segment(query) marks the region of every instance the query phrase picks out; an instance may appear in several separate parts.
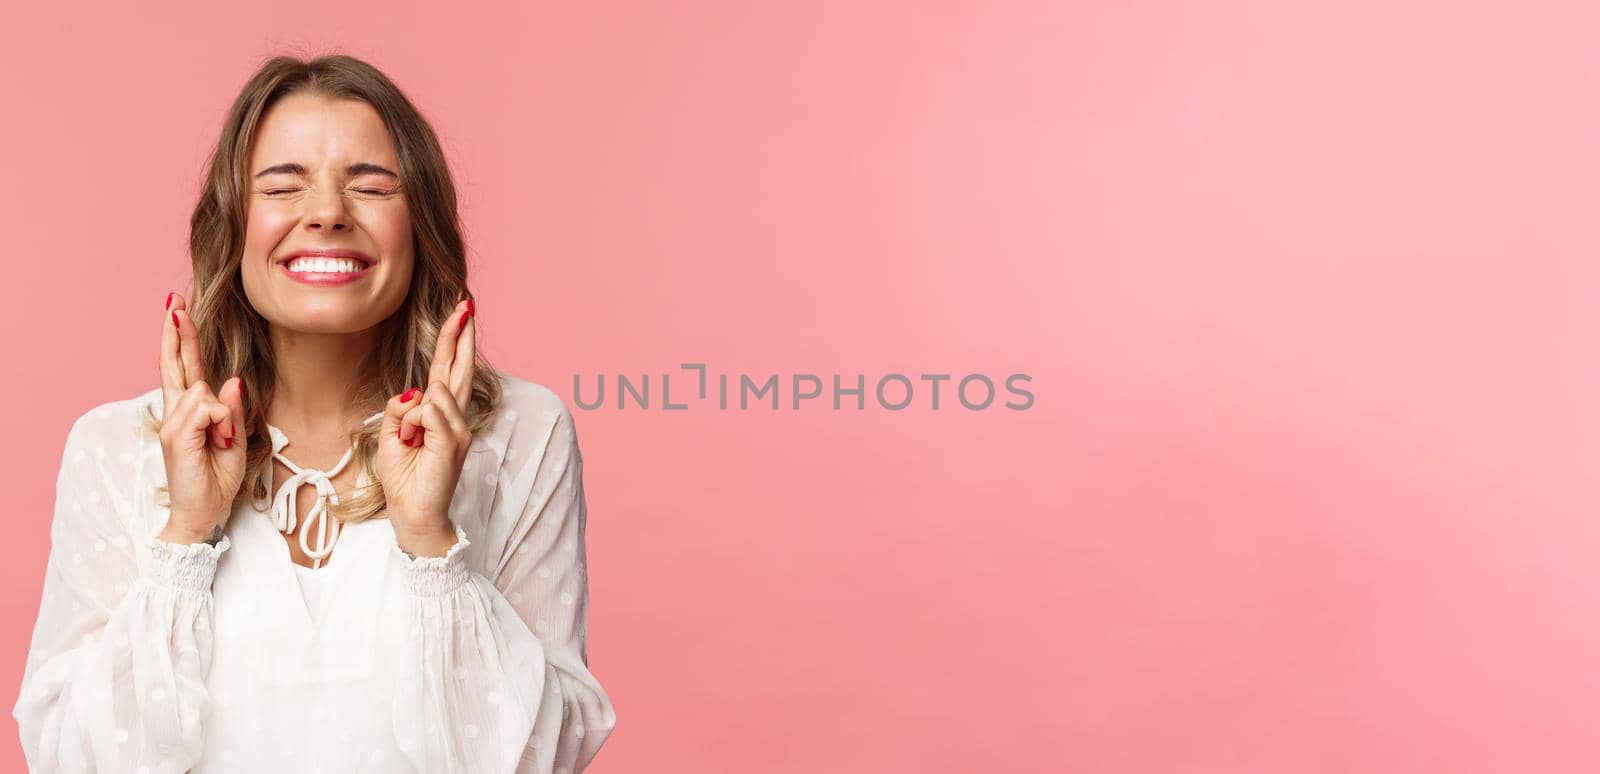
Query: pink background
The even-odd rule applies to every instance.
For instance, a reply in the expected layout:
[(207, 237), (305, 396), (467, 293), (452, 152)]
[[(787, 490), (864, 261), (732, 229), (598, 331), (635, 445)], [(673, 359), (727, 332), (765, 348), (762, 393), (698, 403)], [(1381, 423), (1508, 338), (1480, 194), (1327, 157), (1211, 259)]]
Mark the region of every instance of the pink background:
[[(484, 349), (499, 367), (571, 395), (573, 375), (662, 373), (696, 360), (721, 373), (1032, 374), (1031, 411), (942, 409), (602, 411), (576, 413), (590, 496), (591, 666), (615, 698), (620, 723), (592, 772), (1580, 772), (1600, 768), (1600, 446), (1596, 210), (1600, 179), (1600, 10), (1587, 3), (1234, 2), (542, 3), (530, 8), (278, 2), (251, 7), (12, 4), (0, 29), (0, 210), (8, 255), (0, 429), (12, 547), (0, 570), (0, 663), (9, 711), (38, 602), (60, 449), (71, 420), (93, 405), (153, 389), (162, 299), (187, 283), (186, 227), (203, 161), (229, 100), (267, 54), (340, 51), (370, 59), (405, 88), (440, 130), (462, 190)], [(22, 767), (12, 740), (0, 768)]]

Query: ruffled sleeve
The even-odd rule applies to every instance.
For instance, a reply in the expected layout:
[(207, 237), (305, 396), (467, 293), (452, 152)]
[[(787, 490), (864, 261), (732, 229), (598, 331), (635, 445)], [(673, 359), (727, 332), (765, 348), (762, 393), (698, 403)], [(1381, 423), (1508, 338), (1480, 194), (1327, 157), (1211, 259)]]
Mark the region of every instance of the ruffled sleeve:
[(410, 642), (413, 669), (402, 679), (394, 709), (395, 734), (412, 765), (421, 771), (526, 774), (577, 774), (589, 765), (617, 723), (612, 702), (588, 667), (585, 641), (588, 600), (584, 543), (586, 520), (581, 458), (570, 411), (552, 392), (553, 407), (519, 422), (512, 432), (507, 456), (496, 476), (500, 487), (493, 499), (490, 532), (509, 535), (503, 549), (482, 558), (483, 572), (467, 562), (469, 541), (458, 525), (457, 542), (444, 557), (405, 558), (415, 615)]
[[(176, 545), (158, 540), (167, 511), (136, 498), (147, 497), (131, 479), (143, 449), (124, 402), (100, 406), (79, 418), (68, 433), (58, 478), (43, 593), (19, 696), (13, 710), (30, 771), (184, 772), (200, 760), (203, 722), (209, 706), (204, 682), (212, 656), (212, 581), (221, 556), (231, 543)], [(159, 442), (152, 436), (147, 440), (159, 455)]]

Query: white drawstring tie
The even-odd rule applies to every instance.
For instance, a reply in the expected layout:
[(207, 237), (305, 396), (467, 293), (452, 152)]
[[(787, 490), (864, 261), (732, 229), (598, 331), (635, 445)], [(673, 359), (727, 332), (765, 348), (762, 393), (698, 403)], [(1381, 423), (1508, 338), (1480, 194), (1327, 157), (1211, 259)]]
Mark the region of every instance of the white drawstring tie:
[[(317, 489), (317, 501), (306, 516), (304, 523), (299, 525), (299, 542), (303, 552), (313, 561), (313, 568), (320, 568), (321, 561), (332, 552), (341, 531), (340, 523), (328, 510), (340, 502), (332, 481), (350, 462), (355, 451), (354, 446), (346, 452), (332, 470), (328, 471), (300, 467), (279, 452), (287, 443), (287, 438), (277, 428), (269, 426), (274, 446), (273, 457), (294, 473), (276, 493), (271, 508), (271, 518), (277, 530), (286, 534), (295, 530), (298, 522), (297, 495), (301, 487), (310, 484)], [(313, 529), (317, 530), (317, 544), (314, 549), (307, 542)], [(383, 415), (381, 411), (363, 421), (364, 425), (381, 419)], [(269, 464), (265, 476), (268, 482), (268, 492), (272, 491)]]

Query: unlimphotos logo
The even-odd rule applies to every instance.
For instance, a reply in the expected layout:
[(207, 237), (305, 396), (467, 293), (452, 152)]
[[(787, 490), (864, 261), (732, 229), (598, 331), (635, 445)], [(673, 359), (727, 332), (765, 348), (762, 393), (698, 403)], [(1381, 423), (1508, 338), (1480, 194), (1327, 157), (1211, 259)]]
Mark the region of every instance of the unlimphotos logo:
[[(848, 381), (840, 374), (831, 374), (831, 392), (819, 374), (793, 373), (784, 378), (775, 373), (755, 377), (743, 373), (731, 375), (737, 380), (731, 393), (729, 387), (730, 374), (720, 373), (716, 375), (715, 409), (728, 410), (733, 399), (738, 410), (749, 410), (751, 406), (778, 411), (782, 405), (797, 411), (805, 407), (837, 411), (852, 403), (855, 410), (865, 410), (869, 393), (866, 374), (856, 374)], [(693, 406), (711, 405), (709, 374), (705, 363), (683, 363), (680, 369), (695, 372), (698, 382), (690, 384), (692, 397), (678, 396), (683, 402), (673, 402), (671, 373), (659, 374), (659, 402), (653, 401), (651, 374), (640, 374), (636, 379), (620, 373), (615, 375), (613, 396), (617, 410), (628, 409), (630, 399), (636, 409), (687, 410)], [(949, 373), (919, 374), (916, 380), (900, 373), (889, 373), (877, 378), (870, 393), (878, 407), (891, 411), (903, 410), (922, 400), (933, 411), (952, 405), (950, 399), (941, 400), (941, 385), (955, 378)], [(998, 395), (995, 380), (982, 373), (965, 374), (949, 388), (958, 404), (967, 410), (980, 411), (995, 408)], [(592, 399), (584, 388), (582, 375), (574, 374), (574, 403), (583, 410), (599, 410), (607, 405), (607, 375), (596, 375)], [(1035, 402), (1033, 393), (1021, 385), (1031, 382), (1030, 374), (1014, 373), (1003, 378), (1004, 390), (1021, 401), (1006, 400), (998, 406), (1017, 411), (1029, 410)]]

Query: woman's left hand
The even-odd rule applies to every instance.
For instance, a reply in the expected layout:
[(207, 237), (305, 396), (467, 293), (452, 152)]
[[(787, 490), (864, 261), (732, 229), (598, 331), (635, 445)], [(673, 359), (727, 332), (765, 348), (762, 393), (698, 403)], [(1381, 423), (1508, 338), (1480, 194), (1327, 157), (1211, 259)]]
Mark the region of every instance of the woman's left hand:
[(448, 512), (472, 436), (468, 425), (475, 349), (473, 311), (470, 298), (460, 302), (440, 333), (432, 363), (427, 388), (418, 395), (415, 388), (390, 399), (386, 407), (373, 470), (385, 492), (389, 517), (401, 549), (418, 556), (443, 556), (457, 540)]

